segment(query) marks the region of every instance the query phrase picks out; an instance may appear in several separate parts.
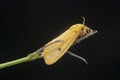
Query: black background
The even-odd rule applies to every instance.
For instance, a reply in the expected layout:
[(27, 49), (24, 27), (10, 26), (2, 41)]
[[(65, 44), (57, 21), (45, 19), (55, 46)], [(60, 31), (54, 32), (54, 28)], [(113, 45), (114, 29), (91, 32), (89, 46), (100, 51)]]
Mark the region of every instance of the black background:
[(44, 63), (43, 59), (36, 60), (31, 62), (24, 63), (0, 70), (0, 79), (3, 80), (69, 80), (119, 80), (120, 72), (120, 66), (119, 59), (120, 55), (119, 48), (119, 40), (120, 34), (119, 30), (120, 24), (119, 1), (117, 0), (61, 0), (51, 0), (14, 0), (1, 0), (0, 3), (0, 39), (0, 63), (1, 63), (16, 59), (26, 56), (30, 53), (36, 50), (63, 32), (67, 29), (72, 25), (78, 23), (83, 23), (81, 18), (83, 15), (86, 19), (86, 23), (84, 23), (94, 29), (98, 30), (99, 33), (95, 35), (72, 47), (71, 48), (70, 50), (75, 53), (86, 58), (89, 64), (87, 65), (85, 64), (81, 61), (66, 54), (56, 63), (54, 65), (48, 66)]

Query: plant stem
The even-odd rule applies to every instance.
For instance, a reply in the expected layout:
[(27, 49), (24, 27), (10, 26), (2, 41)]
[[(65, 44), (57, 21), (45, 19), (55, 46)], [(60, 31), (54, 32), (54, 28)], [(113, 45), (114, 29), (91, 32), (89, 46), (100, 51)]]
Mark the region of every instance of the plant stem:
[(0, 64), (0, 69), (12, 66), (18, 64), (29, 61), (36, 60), (34, 59), (42, 58), (44, 56), (42, 55), (36, 54), (36, 52), (35, 52), (33, 53), (32, 53), (25, 57), (15, 60), (7, 62)]
[(28, 57), (25, 57), (15, 60), (4, 63), (0, 64), (0, 69), (12, 66), (13, 65), (14, 65), (28, 61)]

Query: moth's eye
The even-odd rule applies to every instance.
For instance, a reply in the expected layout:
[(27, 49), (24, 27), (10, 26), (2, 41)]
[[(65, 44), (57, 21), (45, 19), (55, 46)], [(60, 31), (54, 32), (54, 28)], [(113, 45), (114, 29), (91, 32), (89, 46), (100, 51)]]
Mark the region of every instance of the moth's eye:
[(86, 31), (87, 33), (91, 32), (91, 29), (87, 29)]

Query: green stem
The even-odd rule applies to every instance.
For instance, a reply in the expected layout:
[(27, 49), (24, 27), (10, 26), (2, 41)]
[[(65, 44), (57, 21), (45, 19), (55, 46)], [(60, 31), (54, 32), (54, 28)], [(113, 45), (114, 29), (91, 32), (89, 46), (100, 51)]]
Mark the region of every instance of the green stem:
[(14, 65), (28, 61), (28, 57), (24, 57), (22, 58), (8, 62), (0, 64), (0, 69), (12, 66), (13, 65)]
[(7, 62), (0, 64), (0, 69), (12, 66), (18, 64), (25, 62), (34, 60), (40, 58), (44, 57), (42, 56), (44, 55), (40, 55), (35, 52), (33, 53), (32, 53), (25, 57), (15, 60)]

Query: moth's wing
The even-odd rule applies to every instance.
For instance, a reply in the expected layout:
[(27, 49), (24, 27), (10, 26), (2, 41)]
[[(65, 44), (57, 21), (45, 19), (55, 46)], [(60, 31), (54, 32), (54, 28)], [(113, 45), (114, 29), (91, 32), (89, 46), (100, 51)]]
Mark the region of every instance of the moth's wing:
[[(65, 32), (61, 35), (54, 39), (50, 42), (47, 44), (50, 44), (49, 46), (47, 46), (43, 49), (44, 59), (46, 64), (49, 65), (53, 64), (54, 63), (64, 55), (65, 53), (73, 43), (76, 39), (78, 34), (75, 32), (71, 31), (67, 31)], [(62, 42), (55, 42), (55, 43), (52, 42), (59, 40)], [(49, 43), (52, 43), (54, 44), (51, 44)]]

